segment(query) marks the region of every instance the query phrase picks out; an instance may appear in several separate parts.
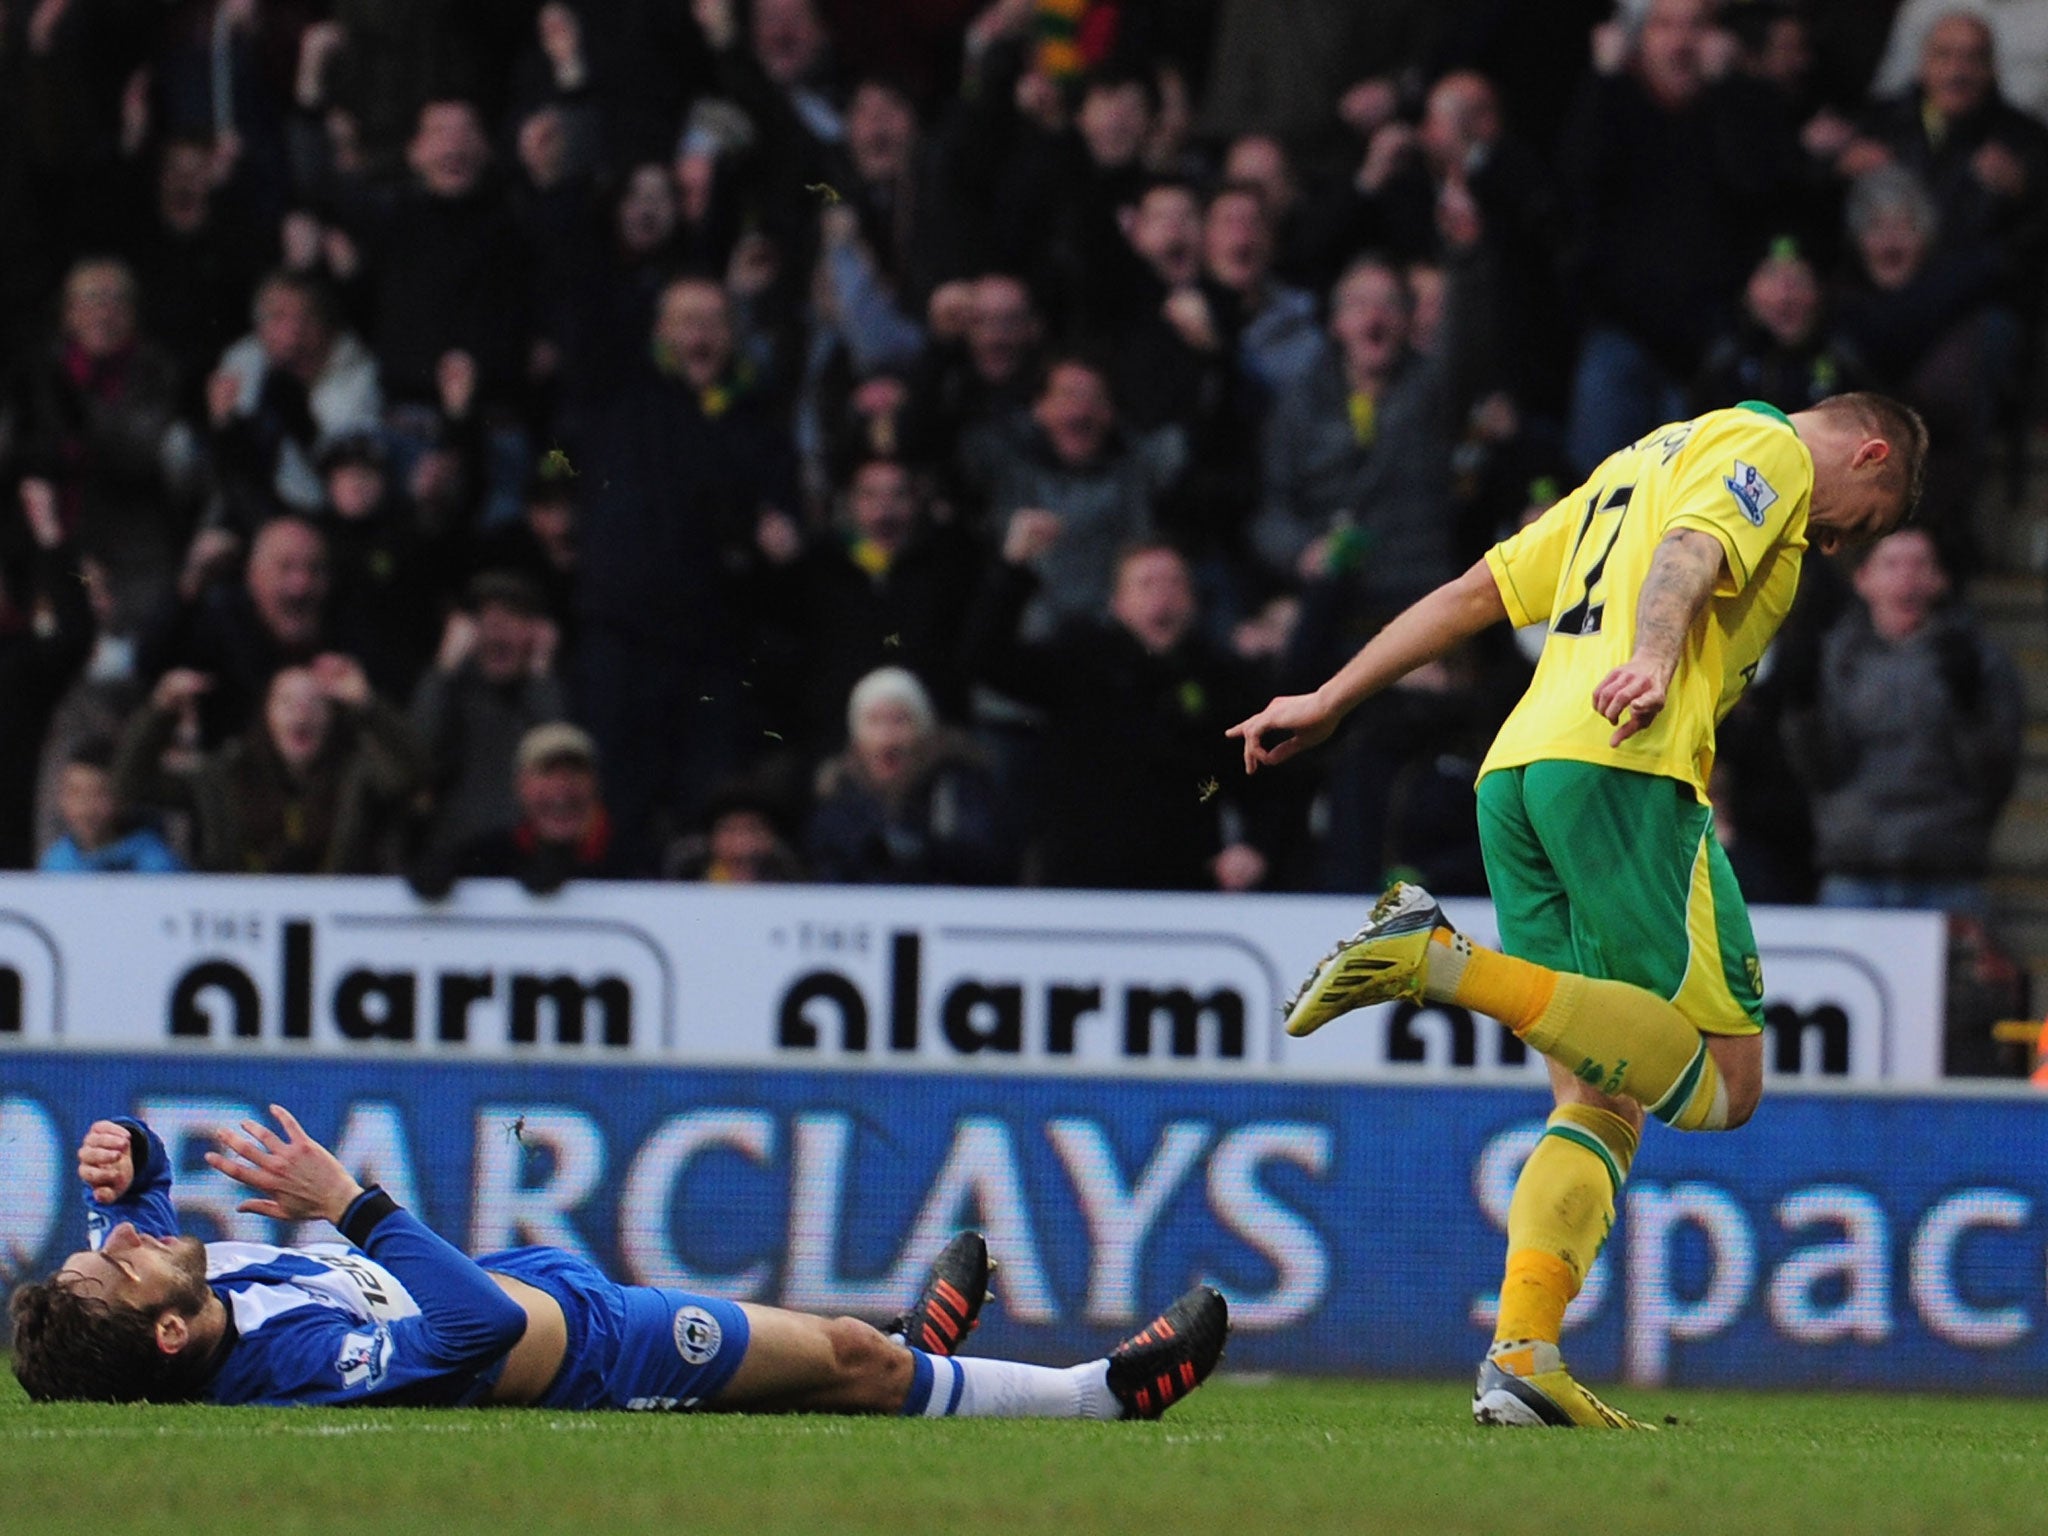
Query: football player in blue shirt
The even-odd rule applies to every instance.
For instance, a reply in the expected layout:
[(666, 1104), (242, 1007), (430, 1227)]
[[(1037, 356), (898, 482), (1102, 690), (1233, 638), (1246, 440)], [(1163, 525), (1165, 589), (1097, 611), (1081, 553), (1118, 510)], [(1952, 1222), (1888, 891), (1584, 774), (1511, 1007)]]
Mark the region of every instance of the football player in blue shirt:
[(1199, 1285), (1107, 1357), (1064, 1369), (952, 1355), (977, 1318), (990, 1266), (979, 1234), (963, 1233), (942, 1254), (918, 1303), (888, 1335), (867, 1324), (612, 1280), (583, 1258), (558, 1248), (521, 1247), (470, 1260), (376, 1187), (363, 1187), (287, 1110), (271, 1105), (277, 1129), (252, 1121), (219, 1132), (207, 1163), (255, 1192), (239, 1209), (279, 1220), (327, 1219), (346, 1241), (289, 1248), (242, 1242), (205, 1243), (177, 1232), (165, 1146), (136, 1119), (96, 1121), (78, 1151), (87, 1194), (89, 1243), (47, 1280), (17, 1288), (12, 1300), (15, 1371), (31, 1398), (281, 1405), (530, 1405), (561, 1409), (800, 1411), (991, 1417), (1155, 1418), (1205, 1380), (1221, 1354), (1229, 1324), (1223, 1296)]

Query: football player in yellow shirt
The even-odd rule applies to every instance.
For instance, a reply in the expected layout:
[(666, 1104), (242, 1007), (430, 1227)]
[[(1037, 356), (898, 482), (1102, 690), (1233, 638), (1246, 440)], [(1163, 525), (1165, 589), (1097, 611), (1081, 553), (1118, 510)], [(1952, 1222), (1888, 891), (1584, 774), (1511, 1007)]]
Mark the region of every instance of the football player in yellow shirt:
[(1605, 1240), (1647, 1111), (1680, 1130), (1731, 1130), (1747, 1121), (1762, 1094), (1761, 973), (1743, 897), (1713, 832), (1706, 792), (1718, 723), (1739, 697), (1790, 606), (1806, 549), (1828, 553), (1873, 542), (1903, 522), (1918, 500), (1928, 434), (1915, 412), (1881, 395), (1841, 394), (1790, 417), (1758, 401), (1667, 426), (1609, 457), (1579, 490), (1392, 621), (1313, 694), (1279, 697), (1228, 733), (1242, 740), (1247, 773), (1278, 764), (1326, 739), (1357, 704), (1496, 621), (1549, 626), (1537, 672), (1482, 763), (1477, 795), (1480, 832), (1502, 949), (1490, 951), (1454, 931), (1427, 891), (1398, 883), (1382, 897), (1367, 924), (1323, 961), (1289, 1005), (1288, 1033), (1303, 1036), (1350, 1009), (1399, 997), (1447, 1002), (1494, 1016), (1548, 1057), (1557, 1108), (1515, 1186), (1495, 1343), (1480, 1368), (1472, 1409), (1483, 1424), (1643, 1428), (1574, 1381), (1557, 1350), (1564, 1312)]

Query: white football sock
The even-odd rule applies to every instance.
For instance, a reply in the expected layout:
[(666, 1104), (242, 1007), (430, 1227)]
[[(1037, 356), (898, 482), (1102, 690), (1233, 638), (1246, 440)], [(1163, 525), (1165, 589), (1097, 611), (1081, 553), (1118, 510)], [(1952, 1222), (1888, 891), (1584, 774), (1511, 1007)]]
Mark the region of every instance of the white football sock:
[(1054, 1368), (994, 1359), (933, 1357), (934, 1380), (924, 1417), (1070, 1418), (1117, 1419), (1122, 1409), (1107, 1386), (1108, 1361), (1104, 1358), (1067, 1368)]

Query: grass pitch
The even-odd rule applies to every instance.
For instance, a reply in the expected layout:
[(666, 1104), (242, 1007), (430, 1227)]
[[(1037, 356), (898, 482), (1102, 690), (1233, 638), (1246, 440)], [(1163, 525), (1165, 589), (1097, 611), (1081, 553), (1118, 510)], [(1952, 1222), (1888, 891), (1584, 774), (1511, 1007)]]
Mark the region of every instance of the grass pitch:
[(1719, 1533), (2039, 1533), (2048, 1523), (2048, 1402), (1850, 1395), (1616, 1392), (1632, 1412), (1683, 1420), (1655, 1437), (1478, 1430), (1468, 1421), (1464, 1384), (1216, 1381), (1157, 1425), (554, 1414), (540, 1411), (140, 1409), (27, 1404), (8, 1374), (0, 1377), (0, 1532), (263, 1532), (529, 1533), (732, 1532), (760, 1536), (1143, 1532), (1150, 1536), (1304, 1536), (1308, 1533)]

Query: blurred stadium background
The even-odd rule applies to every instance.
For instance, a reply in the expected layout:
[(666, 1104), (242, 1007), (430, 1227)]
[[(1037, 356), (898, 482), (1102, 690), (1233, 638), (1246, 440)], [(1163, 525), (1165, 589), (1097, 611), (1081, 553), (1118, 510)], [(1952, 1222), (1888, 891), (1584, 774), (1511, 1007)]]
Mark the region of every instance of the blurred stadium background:
[[(2048, 967), (2048, 661), (2040, 334), (2048, 217), (2048, 6), (1749, 0), (1519, 6), (1486, 0), (919, 0), (5, 0), (0, 6), (0, 859), (1, 1279), (41, 1272), (81, 1240), (69, 1151), (96, 1114), (142, 1111), (171, 1138), (194, 1231), (269, 1236), (197, 1161), (205, 1125), (277, 1101), (461, 1242), (562, 1242), (629, 1277), (884, 1316), (954, 1225), (983, 1226), (1005, 1267), (984, 1348), (1048, 1361), (1098, 1349), (1196, 1277), (1234, 1300), (1233, 1370), (1451, 1379), (1484, 1349), (1507, 1190), (1546, 1104), (1539, 1069), (1491, 1024), (1444, 1010), (1380, 1010), (1302, 1044), (1279, 1036), (1279, 1001), (1389, 874), (1421, 875), (1487, 931), (1469, 809), (1474, 757), (1529, 665), (1507, 642), (1436, 670), (1273, 791), (1249, 794), (1219, 735), (1241, 709), (1306, 676), (1643, 428), (1753, 395), (1793, 408), (1850, 384), (1900, 391), (1935, 423), (1930, 587), (1852, 716), (1822, 709), (1891, 598), (1822, 568), (1727, 739), (1718, 822), (1754, 901), (1770, 989), (1772, 1097), (1739, 1137), (1653, 1136), (1567, 1342), (1584, 1374), (1652, 1389), (1747, 1386), (2037, 1393), (2048, 1378), (2048, 1180), (2029, 982)], [(1847, 743), (1875, 762), (1870, 783), (1814, 767)]]

